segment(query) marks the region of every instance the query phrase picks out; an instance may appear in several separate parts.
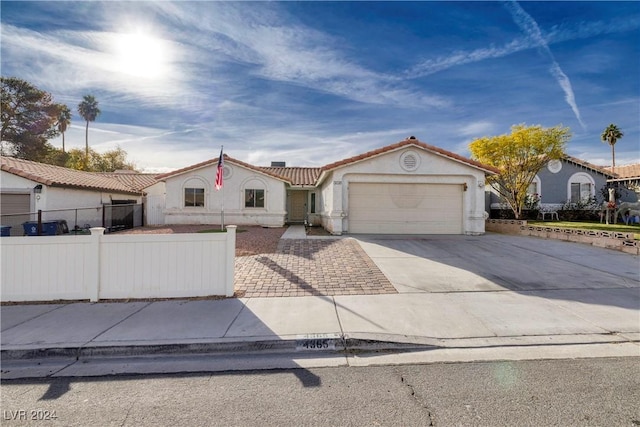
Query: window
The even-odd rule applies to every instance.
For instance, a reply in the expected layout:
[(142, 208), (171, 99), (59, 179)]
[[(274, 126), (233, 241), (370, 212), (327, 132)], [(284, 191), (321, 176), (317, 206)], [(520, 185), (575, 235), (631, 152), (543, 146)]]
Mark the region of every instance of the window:
[(316, 193), (311, 193), (310, 214), (311, 213), (316, 213)]
[(264, 189), (245, 189), (245, 208), (264, 208)]
[(204, 207), (204, 188), (185, 188), (184, 198), (185, 202), (184, 203), (185, 207)]
[(586, 202), (595, 195), (595, 181), (589, 174), (582, 172), (578, 172), (571, 176), (568, 182), (568, 200), (572, 203)]
[(571, 183), (571, 203), (577, 203), (588, 199), (591, 197), (592, 191), (591, 192), (592, 184), (590, 183)]
[(527, 194), (531, 195), (538, 194), (537, 187), (538, 187), (536, 182), (532, 182), (529, 186), (527, 192)]

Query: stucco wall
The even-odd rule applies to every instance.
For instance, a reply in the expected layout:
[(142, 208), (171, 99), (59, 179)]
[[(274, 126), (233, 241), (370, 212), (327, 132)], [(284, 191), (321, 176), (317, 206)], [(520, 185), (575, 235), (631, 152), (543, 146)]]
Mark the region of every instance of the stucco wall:
[[(553, 173), (545, 166), (536, 174), (540, 184), (539, 193), (541, 196), (541, 204), (546, 205), (554, 205), (557, 207), (566, 203), (570, 198), (570, 180), (576, 174), (586, 174), (592, 178), (594, 186), (594, 194), (599, 202), (603, 200), (600, 190), (606, 186), (606, 176), (602, 174), (589, 169), (584, 168), (571, 162), (562, 161), (562, 167), (559, 172)], [(500, 203), (500, 197), (495, 191), (491, 189), (491, 204), (495, 209), (496, 204)]]
[(602, 197), (599, 190), (606, 185), (606, 177), (602, 174), (584, 168), (569, 162), (563, 161), (562, 168), (559, 172), (555, 173), (550, 172), (547, 167), (542, 168), (537, 174), (541, 182), (542, 203), (559, 204), (563, 204), (570, 199), (570, 188), (569, 183), (572, 176), (579, 173), (589, 175), (594, 181), (595, 196), (601, 201)]
[[(221, 213), (224, 206), (224, 224), (275, 226), (283, 226), (285, 222), (286, 210), (286, 195), (285, 182), (227, 161), (225, 165), (229, 172), (229, 176), (225, 177), (223, 189), (215, 190), (215, 184), (216, 165), (212, 165), (173, 176), (166, 179), (166, 196), (165, 223), (170, 224), (220, 224), (222, 218)], [(205, 198), (205, 207), (184, 207), (184, 188), (197, 187), (204, 188)], [(244, 208), (244, 195), (245, 189), (265, 189), (265, 208)]]
[[(113, 192), (106, 192), (94, 190), (43, 186), (40, 194), (34, 194), (34, 187), (39, 183), (3, 171), (1, 176), (2, 191), (19, 192), (29, 193), (31, 200), (31, 212), (43, 211), (43, 220), (65, 219), (71, 229), (76, 223), (80, 226), (87, 224), (94, 226), (102, 225), (102, 212), (95, 209), (80, 209), (83, 208), (95, 208), (107, 204), (111, 204), (113, 200), (135, 200), (135, 203), (142, 203), (141, 195)], [(30, 220), (36, 220), (35, 216)]]
[[(463, 210), (463, 233), (468, 234), (480, 234), (484, 232), (484, 172), (463, 163), (440, 156), (415, 147), (407, 147), (371, 158), (336, 169), (326, 177), (322, 184), (322, 194), (325, 201), (323, 212), (323, 223), (328, 230), (335, 234), (349, 233), (348, 208), (348, 191), (350, 182), (418, 183), (429, 184), (453, 184), (466, 185), (468, 190), (464, 192)], [(401, 162), (403, 154), (410, 151), (419, 156), (419, 166), (414, 170), (408, 171), (403, 168)]]

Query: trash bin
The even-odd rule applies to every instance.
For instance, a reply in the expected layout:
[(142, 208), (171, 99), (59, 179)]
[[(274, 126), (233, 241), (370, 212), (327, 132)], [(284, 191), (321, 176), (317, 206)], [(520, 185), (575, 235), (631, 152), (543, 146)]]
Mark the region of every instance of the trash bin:
[(10, 226), (0, 226), (0, 236), (4, 237), (5, 236), (10, 236), (10, 231), (12, 227)]
[[(42, 221), (42, 236), (50, 236), (64, 234), (69, 233), (68, 227), (66, 221), (67, 220), (54, 220), (52, 221)], [(23, 224), (24, 234), (28, 236), (38, 236), (38, 221), (29, 221), (24, 223)]]

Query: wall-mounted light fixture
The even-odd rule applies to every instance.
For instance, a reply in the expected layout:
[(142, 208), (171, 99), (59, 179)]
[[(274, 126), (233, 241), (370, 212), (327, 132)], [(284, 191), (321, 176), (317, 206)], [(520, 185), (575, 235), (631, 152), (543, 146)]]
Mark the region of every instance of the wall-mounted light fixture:
[(42, 191), (43, 186), (40, 184), (39, 184), (35, 186), (34, 189), (33, 188), (35, 194), (40, 194)]

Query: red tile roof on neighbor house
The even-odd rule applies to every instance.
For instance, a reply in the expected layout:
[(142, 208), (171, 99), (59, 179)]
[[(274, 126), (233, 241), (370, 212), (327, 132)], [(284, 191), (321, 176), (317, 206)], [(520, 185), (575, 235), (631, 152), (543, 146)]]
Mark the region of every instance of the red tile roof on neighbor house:
[[(640, 162), (635, 164), (621, 165), (616, 165), (614, 171), (618, 179), (623, 180), (636, 179), (640, 178)], [(610, 166), (601, 168), (606, 170), (610, 173), (612, 169)]]
[[(58, 187), (66, 187), (133, 194), (139, 195), (142, 191), (143, 185), (152, 181), (147, 177), (133, 180), (117, 177), (118, 173), (109, 173), (105, 174), (81, 171), (52, 165), (25, 160), (10, 157), (0, 156), (1, 170), (33, 181), (44, 185)], [(133, 174), (127, 173), (126, 177)]]
[(336, 168), (370, 158), (385, 153), (410, 146), (415, 146), (444, 157), (450, 158), (455, 161), (467, 164), (492, 174), (500, 172), (495, 168), (438, 147), (430, 145), (420, 141), (414, 137), (409, 137), (403, 141), (371, 151), (346, 159), (335, 162), (324, 166), (322, 170), (327, 172)]

